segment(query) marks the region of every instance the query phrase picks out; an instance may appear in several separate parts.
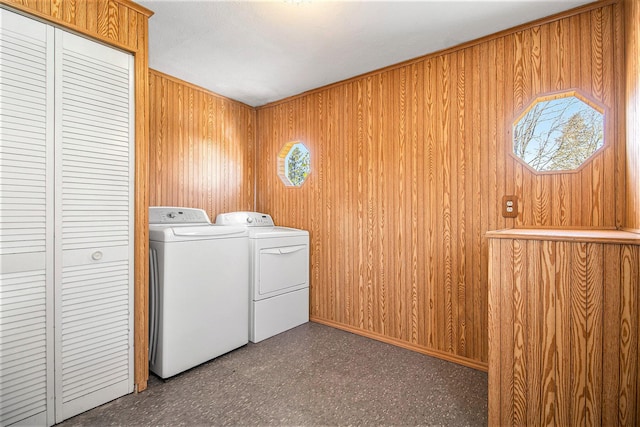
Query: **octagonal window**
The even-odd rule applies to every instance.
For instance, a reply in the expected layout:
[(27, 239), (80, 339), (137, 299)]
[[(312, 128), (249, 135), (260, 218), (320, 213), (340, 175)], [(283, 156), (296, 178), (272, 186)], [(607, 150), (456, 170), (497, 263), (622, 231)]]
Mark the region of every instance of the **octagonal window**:
[(310, 172), (310, 153), (303, 143), (295, 140), (284, 145), (278, 156), (278, 174), (283, 183), (287, 186), (300, 187), (306, 180)]
[(604, 145), (603, 129), (604, 125), (604, 112), (603, 108), (574, 91), (537, 98), (515, 121), (513, 127), (513, 153), (520, 159), (534, 170), (540, 172), (565, 171), (571, 171), (579, 169), (588, 159)]

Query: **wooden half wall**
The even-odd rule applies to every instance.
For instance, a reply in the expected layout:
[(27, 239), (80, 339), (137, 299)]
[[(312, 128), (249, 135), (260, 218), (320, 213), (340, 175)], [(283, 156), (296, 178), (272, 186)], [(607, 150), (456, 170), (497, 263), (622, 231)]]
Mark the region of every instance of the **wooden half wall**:
[[(625, 213), (625, 163), (623, 106), (624, 59), (623, 2), (603, 1), (484, 39), (258, 108), (257, 125), (257, 210), (270, 213), (278, 224), (308, 229), (311, 236), (311, 319), (481, 369), (487, 368), (487, 289), (488, 245), (484, 234), (489, 230), (531, 226), (616, 228), (622, 224)], [(605, 147), (579, 172), (537, 175), (510, 155), (512, 120), (540, 94), (576, 89), (605, 107)], [(277, 176), (277, 156), (284, 143), (300, 139), (311, 152), (311, 174), (300, 188), (285, 187)], [(517, 219), (503, 219), (500, 206), (503, 195), (515, 195), (520, 199)]]
[(137, 392), (146, 389), (148, 376), (148, 325), (147, 321), (148, 303), (148, 156), (149, 149), (148, 118), (149, 107), (148, 88), (148, 20), (152, 12), (128, 0), (76, 0), (72, 1), (50, 0), (0, 0), (0, 2), (28, 14), (130, 52), (134, 54), (135, 116), (135, 226), (134, 321), (135, 384)]
[(640, 235), (617, 230), (510, 230), (490, 232), (489, 313), (489, 426), (634, 426), (639, 424), (640, 392), (638, 394), (639, 334)]
[(150, 122), (150, 154), (149, 158), (150, 178), (150, 206), (183, 206), (205, 209), (213, 222), (218, 213), (242, 210), (254, 210), (254, 191), (255, 109), (239, 102), (233, 101), (154, 70), (149, 70), (149, 78), (151, 103)]

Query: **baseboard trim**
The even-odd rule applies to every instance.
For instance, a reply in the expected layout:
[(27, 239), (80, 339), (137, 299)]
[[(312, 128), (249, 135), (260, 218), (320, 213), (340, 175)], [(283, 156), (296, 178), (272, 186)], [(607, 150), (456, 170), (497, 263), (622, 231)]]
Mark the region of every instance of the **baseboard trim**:
[(481, 371), (488, 372), (488, 363), (482, 362), (467, 358), (436, 350), (430, 349), (403, 341), (347, 325), (313, 316), (310, 316), (310, 321), (339, 329), (379, 341), (417, 352), (423, 354), (441, 359)]

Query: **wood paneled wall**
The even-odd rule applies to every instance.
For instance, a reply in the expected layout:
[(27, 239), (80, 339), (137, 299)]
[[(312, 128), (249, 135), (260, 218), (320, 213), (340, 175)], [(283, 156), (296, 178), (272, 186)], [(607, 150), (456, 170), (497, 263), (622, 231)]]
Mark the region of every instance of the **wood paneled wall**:
[(625, 227), (640, 233), (640, 0), (625, 0), (625, 11), (626, 23), (625, 27), (626, 57), (625, 71), (626, 75), (626, 92), (625, 96), (626, 106), (626, 118), (627, 164), (626, 168), (627, 176), (627, 190)]
[(252, 107), (219, 96), (154, 70), (149, 70), (151, 104), (150, 123), (150, 206), (185, 206), (205, 209), (213, 222), (217, 213), (241, 210), (253, 210), (254, 200), (255, 111)]
[[(621, 2), (605, 1), (568, 14), (353, 79), (259, 108), (257, 134), (257, 210), (270, 213), (279, 224), (308, 229), (311, 235), (311, 319), (410, 348), (487, 369), (487, 286), (488, 246), (484, 235), (487, 230), (529, 226), (576, 226), (612, 228), (620, 225), (624, 214), (625, 179), (622, 109), (623, 53), (623, 11)], [(605, 106), (605, 148), (577, 173), (536, 175), (510, 155), (512, 119), (539, 94), (575, 88)], [(302, 140), (311, 153), (311, 175), (301, 188), (284, 187), (277, 175), (277, 153), (290, 140)], [(500, 208), (502, 195), (518, 195), (520, 208), (517, 219), (503, 219)]]
[(148, 375), (148, 204), (148, 155), (149, 151), (148, 118), (149, 103), (148, 92), (148, 20), (152, 12), (128, 0), (75, 0), (71, 1), (51, 0), (0, 0), (4, 4), (45, 20), (131, 52), (134, 54), (135, 116), (135, 246), (134, 332), (135, 384), (138, 391), (146, 390)]
[[(640, 235), (617, 231), (596, 233), (584, 241), (570, 231), (564, 236), (517, 237), (509, 238), (510, 230), (498, 238), (490, 238), (489, 310), (490, 364), (489, 375), (489, 426), (529, 425), (577, 426), (581, 425), (630, 426), (639, 424), (640, 394), (638, 388), (639, 340)], [(592, 238), (597, 234), (603, 235), (604, 241)], [(608, 236), (614, 242), (606, 242)]]

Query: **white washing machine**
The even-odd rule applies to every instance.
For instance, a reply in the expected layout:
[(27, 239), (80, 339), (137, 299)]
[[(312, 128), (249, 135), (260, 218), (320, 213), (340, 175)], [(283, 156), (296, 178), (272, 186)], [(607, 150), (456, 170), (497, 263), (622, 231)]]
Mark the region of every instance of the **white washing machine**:
[(150, 370), (162, 378), (170, 377), (244, 345), (248, 343), (248, 291), (247, 282), (249, 278), (248, 234), (245, 227), (222, 227), (211, 224), (206, 213), (199, 209), (172, 207), (149, 207), (150, 272), (150, 333), (149, 354)]
[(247, 227), (249, 234), (250, 273), (249, 340), (255, 343), (307, 322), (309, 318), (309, 233), (305, 230), (275, 226), (270, 215), (256, 212), (232, 212), (218, 215), (216, 219), (216, 225)]

